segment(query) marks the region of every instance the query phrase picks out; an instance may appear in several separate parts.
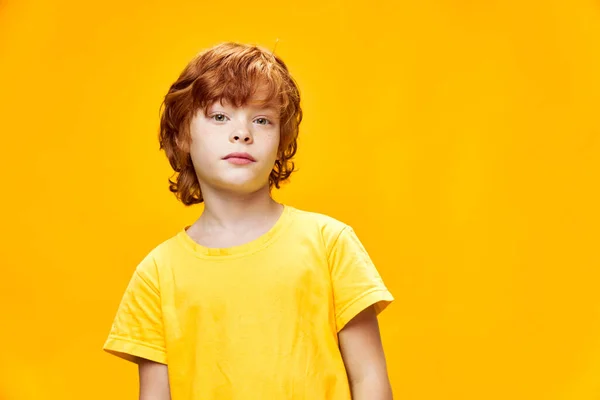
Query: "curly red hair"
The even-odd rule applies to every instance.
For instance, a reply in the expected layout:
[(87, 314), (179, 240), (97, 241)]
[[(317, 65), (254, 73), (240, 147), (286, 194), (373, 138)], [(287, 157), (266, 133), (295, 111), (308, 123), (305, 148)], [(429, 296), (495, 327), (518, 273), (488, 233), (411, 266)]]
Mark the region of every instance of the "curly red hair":
[(175, 172), (174, 179), (169, 178), (169, 189), (186, 206), (203, 202), (202, 193), (189, 152), (191, 119), (199, 108), (208, 114), (208, 108), (216, 101), (226, 101), (238, 107), (245, 105), (260, 84), (266, 84), (268, 95), (264, 103), (277, 100), (280, 106), (280, 141), (277, 159), (269, 177), (269, 189), (280, 187), (280, 183), (288, 179), (294, 170), (292, 159), (297, 150), (297, 140), (302, 113), (298, 86), (290, 74), (286, 65), (279, 57), (258, 46), (231, 42), (224, 42), (197, 54), (184, 69), (176, 81), (172, 84), (161, 105), (159, 142)]

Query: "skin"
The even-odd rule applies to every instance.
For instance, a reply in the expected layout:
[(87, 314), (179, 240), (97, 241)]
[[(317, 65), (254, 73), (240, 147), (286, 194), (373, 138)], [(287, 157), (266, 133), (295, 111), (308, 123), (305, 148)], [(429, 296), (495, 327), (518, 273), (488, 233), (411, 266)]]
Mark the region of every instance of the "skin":
[(142, 358), (138, 358), (138, 367), (140, 388), (139, 399), (142, 400), (171, 400), (167, 365), (148, 360)]
[[(253, 240), (268, 231), (282, 213), (284, 207), (272, 199), (269, 192), (268, 179), (276, 160), (280, 139), (280, 123), (276, 103), (269, 108), (259, 106), (260, 102), (266, 99), (266, 91), (259, 88), (248, 104), (238, 109), (227, 103), (216, 102), (211, 106), (206, 115), (199, 109), (190, 124), (191, 143), (189, 151), (201, 187), (204, 200), (204, 211), (197, 221), (188, 229), (188, 234), (197, 242), (208, 247), (226, 247), (238, 245)], [(247, 152), (257, 161), (244, 165), (235, 165), (222, 158), (233, 152)]]
[(393, 396), (388, 376), (385, 357), (375, 310), (372, 306), (365, 309), (351, 320), (338, 334), (340, 349), (348, 376), (353, 400), (392, 400)]
[[(268, 231), (278, 219), (284, 207), (272, 199), (269, 192), (268, 179), (276, 159), (280, 138), (280, 123), (276, 109), (259, 107), (258, 102), (264, 98), (266, 93), (260, 86), (251, 101), (238, 109), (229, 104), (216, 101), (205, 114), (199, 109), (190, 123), (191, 143), (182, 147), (190, 153), (202, 191), (205, 208), (200, 217), (186, 231), (194, 241), (207, 247), (227, 247), (239, 245), (255, 239)], [(392, 398), (377, 320), (372, 308), (368, 308), (353, 319), (339, 333), (340, 350), (347, 370), (353, 399), (388, 400)], [(168, 366), (147, 360), (139, 360), (140, 400), (169, 400)], [(247, 152), (257, 161), (242, 166), (233, 164), (222, 158), (233, 152)]]

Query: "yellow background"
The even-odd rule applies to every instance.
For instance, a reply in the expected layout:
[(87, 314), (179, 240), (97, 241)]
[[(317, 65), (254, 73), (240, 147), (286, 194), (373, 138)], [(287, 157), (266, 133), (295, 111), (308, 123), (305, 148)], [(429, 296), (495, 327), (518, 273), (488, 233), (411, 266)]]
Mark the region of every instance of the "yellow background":
[(158, 110), (162, 96), (190, 58), (204, 48), (226, 40), (242, 41), (276, 48), (300, 84), (304, 111), (297, 171), (276, 197), (295, 206), (329, 214), (354, 226), (397, 299), (381, 316), (381, 327), (396, 399), (548, 399), (600, 399), (600, 192), (599, 188), (600, 156), (600, 4), (592, 1), (498, 1), (432, 0), (348, 2), (323, 0), (298, 2), (198, 1), (66, 1), (4, 0), (0, 2), (0, 111), (2, 194), (0, 399), (132, 399), (137, 397), (137, 369), (101, 351), (131, 270), (151, 248), (200, 215), (201, 207), (184, 208), (166, 188), (171, 170), (157, 143)]

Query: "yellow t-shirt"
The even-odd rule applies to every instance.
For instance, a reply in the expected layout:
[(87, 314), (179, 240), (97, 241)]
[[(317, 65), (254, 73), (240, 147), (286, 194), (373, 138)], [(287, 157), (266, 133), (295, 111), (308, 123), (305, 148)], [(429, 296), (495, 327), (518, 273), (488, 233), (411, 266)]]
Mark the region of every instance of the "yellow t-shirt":
[(285, 205), (283, 213), (270, 231), (249, 243), (229, 248), (207, 248), (193, 241), (184, 228), (151, 250), (136, 268), (121, 301), (111, 330), (103, 348), (110, 353), (131, 361), (137, 356), (168, 365), (172, 400), (227, 399), (274, 399), (347, 400), (351, 398), (346, 372), (338, 345), (338, 332), (358, 313), (371, 305), (380, 313), (393, 299), (367, 253), (351, 227), (331, 217)]

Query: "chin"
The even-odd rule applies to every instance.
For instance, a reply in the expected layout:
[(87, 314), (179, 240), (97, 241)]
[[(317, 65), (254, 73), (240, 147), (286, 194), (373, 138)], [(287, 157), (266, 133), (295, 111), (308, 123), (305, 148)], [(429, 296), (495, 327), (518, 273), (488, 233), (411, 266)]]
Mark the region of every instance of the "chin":
[(241, 194), (248, 194), (253, 193), (260, 190), (266, 186), (268, 186), (268, 177), (265, 182), (254, 180), (234, 179), (224, 180), (219, 182), (218, 188), (229, 192)]
[(242, 194), (250, 194), (260, 190), (268, 186), (271, 169), (261, 171), (246, 169), (230, 170), (214, 171), (201, 177), (201, 182), (217, 190), (231, 193)]

